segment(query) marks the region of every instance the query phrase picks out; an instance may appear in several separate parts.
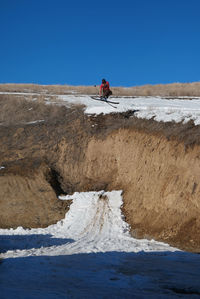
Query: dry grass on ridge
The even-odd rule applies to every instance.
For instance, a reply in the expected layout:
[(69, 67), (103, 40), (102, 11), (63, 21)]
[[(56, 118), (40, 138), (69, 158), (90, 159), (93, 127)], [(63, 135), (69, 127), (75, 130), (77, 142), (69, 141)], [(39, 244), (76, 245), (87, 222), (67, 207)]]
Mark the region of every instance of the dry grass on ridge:
[(24, 97), (19, 97), (11, 95), (0, 95), (0, 125), (8, 125), (23, 124), (36, 121), (51, 121), (55, 119), (60, 119), (65, 116), (66, 111), (65, 107), (56, 105), (45, 105), (45, 96), (39, 96), (37, 100), (33, 101), (31, 96), (29, 100), (22, 98)]
[[(121, 87), (111, 87), (114, 96), (164, 96), (168, 97), (189, 96), (200, 96), (200, 82), (195, 82), (191, 83), (178, 83), (168, 84), (148, 85), (131, 87), (127, 88)], [(48, 85), (26, 84), (0, 84), (0, 92), (28, 92), (48, 94), (98, 94), (99, 86), (81, 86), (59, 85)]]
[(60, 85), (47, 85), (27, 84), (0, 84), (0, 92), (23, 92), (32, 93), (49, 94), (53, 94), (57, 95), (62, 94), (97, 94), (99, 89), (97, 88), (99, 87), (91, 86), (80, 86)]

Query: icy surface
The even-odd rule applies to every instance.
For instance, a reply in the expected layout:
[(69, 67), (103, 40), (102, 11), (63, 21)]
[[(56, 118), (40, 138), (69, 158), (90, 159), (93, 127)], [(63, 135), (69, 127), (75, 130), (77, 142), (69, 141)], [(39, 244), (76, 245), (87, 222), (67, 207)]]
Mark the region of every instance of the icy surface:
[(102, 192), (75, 193), (71, 196), (62, 197), (63, 200), (73, 199), (69, 212), (63, 220), (46, 228), (26, 230), (21, 227), (8, 230), (0, 229), (0, 243), (3, 261), (0, 265), (0, 298), (176, 298), (185, 297), (200, 298), (200, 263), (198, 255), (183, 252), (166, 244), (152, 240), (138, 240), (131, 237), (129, 233), (129, 227), (123, 218), (120, 208), (122, 204), (121, 190), (106, 193)]

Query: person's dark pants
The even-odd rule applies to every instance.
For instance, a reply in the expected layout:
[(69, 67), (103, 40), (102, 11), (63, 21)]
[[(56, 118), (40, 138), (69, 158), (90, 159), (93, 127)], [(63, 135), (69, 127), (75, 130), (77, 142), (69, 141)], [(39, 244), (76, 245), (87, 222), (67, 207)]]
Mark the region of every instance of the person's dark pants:
[(103, 93), (103, 97), (106, 98), (108, 98), (111, 94), (112, 96), (112, 91), (110, 90), (105, 90)]

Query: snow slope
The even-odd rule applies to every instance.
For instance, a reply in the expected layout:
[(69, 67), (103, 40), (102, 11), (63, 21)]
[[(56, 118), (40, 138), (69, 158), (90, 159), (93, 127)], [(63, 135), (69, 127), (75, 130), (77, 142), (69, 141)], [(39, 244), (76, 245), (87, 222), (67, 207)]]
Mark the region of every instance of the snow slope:
[(188, 296), (196, 298), (200, 297), (200, 263), (198, 255), (182, 252), (166, 244), (149, 240), (136, 240), (129, 235), (129, 228), (123, 218), (121, 211), (122, 200), (121, 191), (106, 192), (98, 192), (76, 193), (72, 196), (61, 197), (63, 200), (74, 199), (70, 209), (63, 220), (46, 228), (26, 230), (20, 227), (14, 230), (0, 230), (1, 256), (4, 260), (0, 267), (0, 298), (112, 298), (172, 298)]
[(114, 108), (107, 103), (102, 102), (93, 100), (90, 96), (83, 96), (63, 95), (57, 97), (66, 103), (71, 103), (82, 104), (86, 106), (85, 112), (88, 114), (98, 114), (102, 113), (106, 114), (114, 112), (124, 112), (130, 110), (134, 110), (137, 117), (149, 119), (153, 118), (157, 121), (161, 121), (168, 122), (166, 121), (184, 122), (184, 123), (192, 119), (196, 125), (200, 124), (200, 98), (196, 98), (190, 99), (186, 98), (176, 99), (166, 99), (158, 97), (136, 97), (138, 98), (126, 97), (116, 98), (112, 97), (112, 101), (120, 102), (118, 103), (120, 104), (115, 106), (118, 108)]
[[(129, 110), (135, 111), (134, 115), (140, 118), (144, 118), (149, 119), (153, 118), (157, 121), (161, 121), (166, 122), (171, 121), (187, 123), (190, 119), (194, 121), (195, 125), (200, 125), (200, 97), (187, 97), (171, 98), (155, 97), (151, 96), (145, 97), (139, 96), (141, 97), (111, 97), (111, 101), (119, 102), (119, 105), (115, 105), (116, 109), (107, 103), (102, 102), (93, 100), (90, 96), (86, 95), (77, 95), (73, 91), (71, 95), (62, 95), (50, 94), (46, 95), (46, 104), (53, 103), (50, 99), (52, 97), (56, 97), (60, 100), (66, 105), (75, 104), (81, 104), (86, 106), (85, 113), (90, 114), (107, 114), (115, 112), (125, 112)], [(38, 93), (14, 92), (0, 92), (0, 94), (5, 94), (27, 96), (37, 96), (42, 95)], [(36, 101), (36, 98), (31, 99)]]

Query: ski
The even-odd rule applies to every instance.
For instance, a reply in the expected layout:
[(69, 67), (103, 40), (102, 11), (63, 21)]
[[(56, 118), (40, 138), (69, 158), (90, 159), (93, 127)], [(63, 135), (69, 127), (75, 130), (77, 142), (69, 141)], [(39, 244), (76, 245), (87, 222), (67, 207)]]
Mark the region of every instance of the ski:
[(105, 102), (112, 107), (116, 109), (118, 107), (116, 106), (115, 106), (109, 102), (107, 101), (103, 101)]
[(112, 101), (100, 98), (91, 96), (92, 99), (104, 102), (114, 104), (119, 104), (119, 102)]

